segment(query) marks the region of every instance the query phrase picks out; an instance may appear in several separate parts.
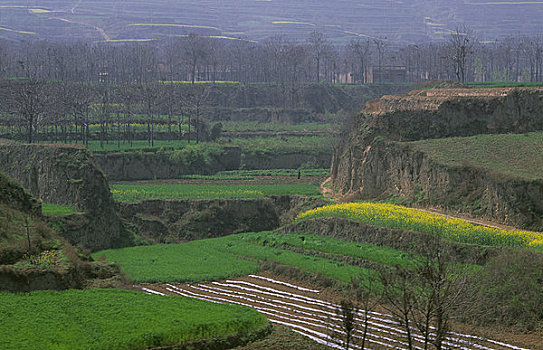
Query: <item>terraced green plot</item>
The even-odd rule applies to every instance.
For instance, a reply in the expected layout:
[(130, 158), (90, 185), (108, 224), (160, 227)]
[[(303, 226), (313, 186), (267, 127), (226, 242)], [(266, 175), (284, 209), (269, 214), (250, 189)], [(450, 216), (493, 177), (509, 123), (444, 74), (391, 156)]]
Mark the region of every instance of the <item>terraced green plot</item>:
[(45, 215), (69, 215), (74, 213), (75, 211), (74, 207), (69, 206), (65, 206), (54, 204), (46, 203), (42, 203), (42, 214)]
[(94, 289), (96, 290), (41, 291), (24, 294), (0, 293), (0, 348), (5, 350), (44, 349), (144, 349), (193, 340), (226, 336), (241, 333), (250, 333), (268, 326), (265, 316), (247, 307), (224, 304), (216, 304), (188, 298), (151, 295), (132, 291), (108, 289)]
[(258, 266), (257, 262), (241, 259), (224, 248), (229, 243), (216, 239), (208, 239), (179, 244), (143, 246), (102, 251), (92, 255), (96, 258), (105, 255), (107, 260), (118, 263), (122, 266), (122, 270), (135, 282), (195, 282), (241, 276), (257, 272)]
[(532, 133), (520, 134), (480, 135), (469, 137), (458, 137), (417, 141), (409, 143), (416, 149), (425, 153), (432, 159), (441, 164), (453, 167), (467, 166), (484, 169), (504, 175), (532, 180), (543, 179), (543, 132), (530, 132)]
[(309, 210), (298, 215), (295, 220), (300, 221), (321, 218), (343, 218), (372, 225), (432, 234), (454, 242), (499, 247), (532, 248), (541, 250), (543, 246), (543, 234), (538, 232), (515, 230), (508, 230), (473, 224), (464, 220), (431, 213), (419, 210), (386, 203), (359, 202), (357, 203), (345, 203), (329, 205)]
[[(374, 271), (337, 261), (331, 257), (327, 258), (316, 256), (315, 252), (334, 254), (365, 259), (371, 262), (392, 266), (398, 264), (407, 267), (412, 256), (402, 251), (365, 244), (312, 235), (283, 234), (268, 232), (246, 233), (217, 238), (194, 241), (182, 244), (135, 247), (98, 252), (93, 255), (96, 259), (104, 254), (108, 261), (119, 263), (126, 274), (136, 282), (196, 282), (231, 278), (258, 272), (257, 260), (265, 260), (330, 277), (342, 282), (350, 282), (352, 277), (367, 276), (372, 275)], [(296, 249), (301, 247), (305, 248), (303, 253)]]
[(90, 151), (97, 152), (117, 152), (121, 151), (142, 150), (158, 150), (162, 148), (169, 149), (181, 149), (187, 146), (188, 142), (185, 140), (173, 140), (169, 141), (163, 140), (158, 140), (154, 141), (154, 145), (152, 147), (151, 143), (145, 140), (134, 140), (136, 141), (129, 142), (123, 141), (119, 142), (115, 141), (110, 141), (106, 143), (101, 144), (100, 141), (88, 141), (88, 147)]
[(143, 200), (158, 199), (245, 199), (260, 198), (269, 195), (298, 195), (318, 197), (321, 196), (318, 186), (305, 183), (307, 184), (288, 184), (266, 185), (221, 185), (207, 184), (203, 185), (183, 184), (115, 184), (110, 186), (113, 196), (116, 201), (127, 202), (135, 202)]

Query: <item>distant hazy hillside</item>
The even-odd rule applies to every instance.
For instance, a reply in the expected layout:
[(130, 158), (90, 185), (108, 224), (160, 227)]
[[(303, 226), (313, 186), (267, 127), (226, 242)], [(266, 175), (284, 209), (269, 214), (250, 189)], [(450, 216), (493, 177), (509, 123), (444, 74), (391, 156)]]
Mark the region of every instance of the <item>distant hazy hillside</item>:
[(439, 39), (459, 24), (465, 24), (475, 29), (483, 40), (491, 40), (511, 34), (535, 34), (543, 31), (543, 1), (518, 0), (502, 1), (486, 1), (408, 0), (402, 1), (382, 0), (194, 0), (0, 0), (0, 37), (13, 39), (36, 38), (55, 40), (100, 40), (155, 39), (184, 34), (194, 31), (204, 35), (224, 37), (242, 37), (256, 41), (279, 33), (295, 38), (305, 38), (312, 29), (322, 31), (335, 41), (347, 41), (353, 37), (386, 37), (394, 42), (416, 42)]

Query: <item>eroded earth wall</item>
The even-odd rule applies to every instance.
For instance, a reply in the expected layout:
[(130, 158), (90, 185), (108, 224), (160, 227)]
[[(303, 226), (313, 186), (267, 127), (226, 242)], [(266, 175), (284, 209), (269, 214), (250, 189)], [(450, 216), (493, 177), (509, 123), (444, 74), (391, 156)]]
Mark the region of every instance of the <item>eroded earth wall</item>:
[(34, 196), (44, 202), (75, 207), (77, 212), (82, 212), (82, 220), (85, 224), (78, 227), (76, 232), (68, 232), (66, 237), (72, 244), (95, 250), (121, 246), (126, 244), (126, 237), (119, 218), (116, 213), (114, 204), (107, 181), (103, 174), (95, 165), (89, 152), (84, 147), (51, 145), (23, 145), (11, 143), (2, 143), (0, 147), (0, 170), (4, 172), (16, 180)]
[(400, 141), (495, 133), (521, 133), (530, 131), (543, 130), (543, 99), (541, 91), (536, 89), (522, 90), (505, 90), (482, 96), (440, 96), (438, 90), (434, 96), (427, 97), (428, 91), (420, 99), (415, 95), (408, 96), (386, 97), (369, 105), (373, 109), (361, 114), (334, 154), (332, 164), (332, 185), (339, 193), (350, 199), (384, 199), (393, 196), (406, 198), (420, 206), (439, 207), (490, 219), (506, 224), (522, 228), (539, 230), (543, 229), (543, 180), (532, 181), (502, 176), (483, 169), (468, 167), (451, 167), (436, 163), (425, 154), (412, 148), (409, 144)]

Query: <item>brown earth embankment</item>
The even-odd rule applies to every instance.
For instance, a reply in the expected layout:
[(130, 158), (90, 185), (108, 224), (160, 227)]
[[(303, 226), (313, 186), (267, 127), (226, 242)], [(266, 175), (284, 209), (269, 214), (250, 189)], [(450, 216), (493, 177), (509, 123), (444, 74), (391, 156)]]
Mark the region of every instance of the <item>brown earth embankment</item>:
[(474, 167), (451, 167), (434, 162), (428, 155), (414, 149), (402, 141), (497, 133), (521, 133), (531, 131), (543, 130), (543, 95), (540, 89), (484, 89), (480, 91), (445, 89), (416, 92), (399, 96), (387, 96), (369, 105), (367, 110), (358, 117), (349, 133), (344, 136), (333, 156), (331, 171), (333, 188), (346, 199), (383, 199), (393, 196), (404, 198), (421, 206), (436, 207), (449, 211), (454, 211), (485, 218), (508, 225), (531, 230), (543, 230), (543, 180), (527, 180), (512, 177)]
[(67, 235), (73, 245), (80, 245), (88, 249), (97, 250), (127, 245), (126, 233), (115, 211), (115, 205), (106, 178), (102, 172), (94, 163), (88, 150), (82, 147), (58, 145), (34, 145), (6, 143), (0, 145), (0, 170), (16, 180), (35, 197), (48, 203), (71, 206), (84, 214), (90, 224), (82, 227), (75, 233)]
[(119, 215), (145, 243), (157, 242), (162, 243), (167, 243), (223, 236), (228, 234), (246, 232), (256, 232), (275, 229), (289, 221), (302, 210), (324, 205), (324, 199), (285, 195), (283, 196), (270, 196), (254, 199), (215, 199), (165, 200), (147, 200), (134, 203), (119, 203)]

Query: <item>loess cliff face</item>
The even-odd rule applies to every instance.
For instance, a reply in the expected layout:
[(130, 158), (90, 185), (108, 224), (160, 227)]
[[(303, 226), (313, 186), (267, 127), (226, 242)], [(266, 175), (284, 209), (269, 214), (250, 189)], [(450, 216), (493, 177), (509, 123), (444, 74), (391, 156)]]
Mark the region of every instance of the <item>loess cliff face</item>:
[(173, 243), (191, 240), (223, 236), (229, 234), (245, 232), (257, 232), (276, 229), (281, 225), (290, 222), (301, 210), (316, 207), (324, 204), (323, 199), (284, 195), (285, 196), (271, 196), (254, 199), (221, 199), (199, 200), (147, 200), (136, 203), (119, 203), (119, 214), (145, 243)]
[(92, 250), (97, 250), (124, 245), (124, 231), (116, 212), (108, 184), (103, 174), (94, 164), (89, 152), (83, 147), (51, 145), (22, 145), (10, 143), (0, 144), (0, 170), (4, 172), (16, 180), (35, 197), (49, 203), (72, 206), (84, 216), (89, 224), (79, 227), (77, 232), (66, 232), (66, 237), (73, 245), (77, 244)]
[(436, 163), (425, 153), (416, 150), (409, 144), (401, 141), (495, 133), (521, 133), (529, 131), (543, 130), (543, 93), (538, 89), (502, 89), (460, 90), (432, 90), (415, 92), (402, 96), (387, 96), (371, 103), (339, 145), (333, 157), (331, 170), (333, 187), (342, 195), (350, 199), (384, 199), (393, 196), (404, 198), (421, 206), (439, 207), (493, 220), (509, 225), (529, 229), (543, 230), (543, 180), (531, 181), (507, 177), (478, 168), (468, 167), (452, 167)]
[(0, 204), (33, 216), (41, 216), (41, 204), (26, 191), (17, 183), (0, 171)]
[(436, 89), (413, 92), (407, 95), (391, 96), (386, 96), (369, 104), (367, 109), (363, 114), (363, 119), (367, 130), (373, 131), (391, 140), (400, 141), (406, 141), (457, 136), (470, 136), (479, 134), (502, 133), (520, 133), (543, 129), (543, 119), (540, 114), (543, 106), (543, 93), (539, 88), (521, 89), (503, 88), (505, 89)]

